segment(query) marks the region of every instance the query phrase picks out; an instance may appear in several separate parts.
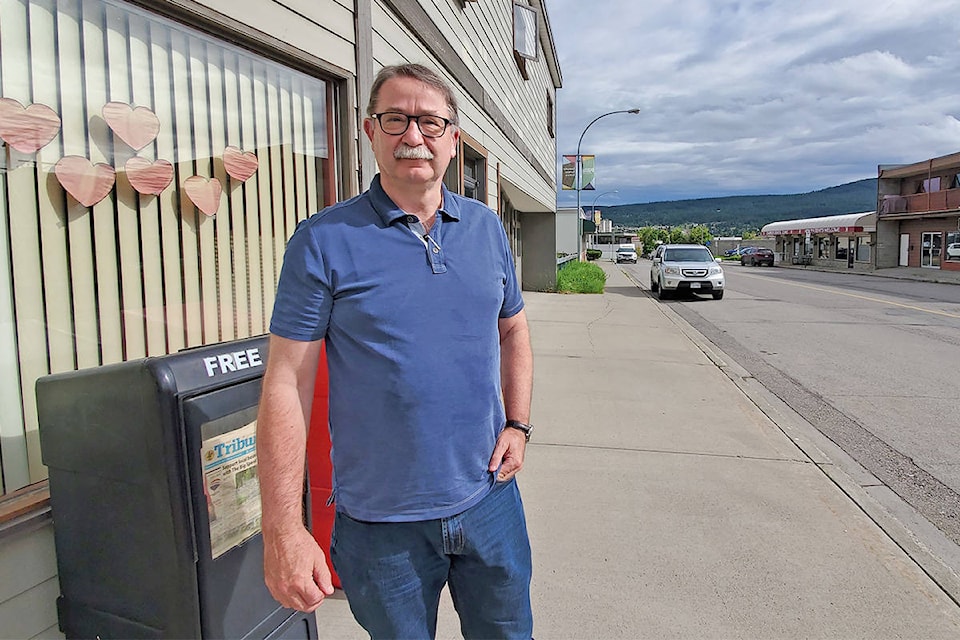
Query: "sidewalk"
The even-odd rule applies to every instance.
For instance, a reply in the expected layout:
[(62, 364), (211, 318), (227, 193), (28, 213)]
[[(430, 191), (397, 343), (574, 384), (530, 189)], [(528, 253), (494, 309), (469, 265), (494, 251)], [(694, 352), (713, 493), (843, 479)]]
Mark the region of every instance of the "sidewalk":
[[(604, 295), (525, 294), (536, 362), (533, 420), (537, 428), (520, 478), (534, 553), (533, 597), (537, 638), (865, 638), (960, 638), (960, 608), (910, 556), (923, 551), (908, 530), (896, 542), (876, 524), (897, 528), (869, 492), (871, 479), (853, 466), (837, 467), (842, 457), (811, 428), (661, 304), (651, 298), (613, 264), (601, 263), (610, 278)], [(321, 638), (364, 638), (340, 593), (317, 611)], [(445, 596), (441, 612), (438, 638), (460, 638), (453, 608)], [(948, 568), (927, 561), (926, 570), (958, 597), (960, 579)]]

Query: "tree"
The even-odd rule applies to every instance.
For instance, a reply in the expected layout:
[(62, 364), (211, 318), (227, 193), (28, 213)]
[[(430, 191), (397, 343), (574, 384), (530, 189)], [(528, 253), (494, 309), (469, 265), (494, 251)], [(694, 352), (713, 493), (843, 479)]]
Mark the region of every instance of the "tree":
[(705, 245), (708, 241), (712, 240), (713, 236), (706, 225), (696, 225), (691, 227), (687, 233), (687, 242), (697, 244)]

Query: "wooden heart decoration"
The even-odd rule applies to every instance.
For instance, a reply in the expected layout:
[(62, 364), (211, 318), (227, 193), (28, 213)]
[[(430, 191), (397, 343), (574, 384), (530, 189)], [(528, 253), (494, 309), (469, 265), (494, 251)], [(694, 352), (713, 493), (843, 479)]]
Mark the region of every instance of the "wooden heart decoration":
[(184, 192), (200, 211), (209, 216), (215, 215), (219, 207), (222, 193), (222, 186), (218, 179), (214, 178), (207, 178), (196, 175), (186, 179), (183, 185)]
[(128, 104), (120, 102), (109, 102), (103, 106), (101, 113), (111, 130), (128, 145), (135, 150), (140, 150), (156, 138), (160, 129), (160, 120), (153, 111), (146, 107), (140, 106), (133, 108)]
[(171, 184), (174, 176), (174, 169), (171, 163), (162, 159), (153, 162), (138, 156), (133, 156), (126, 162), (124, 168), (129, 182), (136, 191), (142, 194), (158, 195)]
[(62, 186), (73, 198), (86, 207), (91, 207), (105, 198), (112, 190), (115, 180), (115, 171), (112, 166), (102, 163), (94, 164), (85, 157), (77, 156), (65, 156), (58, 161), (54, 169), (55, 175)]
[(9, 98), (0, 98), (0, 136), (9, 146), (23, 153), (34, 153), (47, 144), (56, 136), (61, 126), (61, 118), (49, 107), (40, 103), (34, 103), (24, 107), (19, 101)]
[(224, 167), (227, 173), (231, 178), (242, 182), (245, 181), (255, 174), (258, 168), (258, 158), (253, 152), (244, 152), (240, 149), (234, 146), (227, 146), (223, 153), (223, 159)]

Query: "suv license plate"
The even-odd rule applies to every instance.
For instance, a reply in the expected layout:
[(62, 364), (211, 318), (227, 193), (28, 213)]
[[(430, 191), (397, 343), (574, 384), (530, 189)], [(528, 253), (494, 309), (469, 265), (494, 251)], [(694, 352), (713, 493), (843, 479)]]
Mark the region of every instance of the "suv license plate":
[(696, 282), (691, 282), (689, 287), (693, 289), (700, 288), (701, 284), (702, 283)]

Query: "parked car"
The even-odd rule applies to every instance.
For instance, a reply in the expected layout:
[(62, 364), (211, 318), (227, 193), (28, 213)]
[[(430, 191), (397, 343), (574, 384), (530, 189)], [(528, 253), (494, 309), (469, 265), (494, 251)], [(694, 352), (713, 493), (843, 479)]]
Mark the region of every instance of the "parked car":
[(960, 259), (960, 243), (952, 243), (947, 245), (946, 250), (946, 255), (947, 259)]
[(741, 265), (762, 266), (765, 264), (769, 266), (774, 266), (774, 252), (768, 248), (758, 247), (752, 247), (750, 251), (741, 255), (740, 260)]
[(678, 292), (708, 293), (718, 300), (723, 297), (724, 281), (723, 269), (720, 265), (721, 258), (714, 258), (710, 250), (701, 245), (691, 244), (666, 244), (658, 246), (652, 258), (650, 274), (650, 290), (658, 294), (659, 299), (663, 300)]
[(616, 263), (627, 262), (637, 263), (638, 257), (635, 247), (631, 244), (620, 244), (616, 252), (616, 257), (615, 259)]
[(755, 248), (753, 247), (742, 247), (738, 246), (738, 247), (725, 251), (724, 255), (728, 257), (735, 256), (739, 256), (748, 250)]

